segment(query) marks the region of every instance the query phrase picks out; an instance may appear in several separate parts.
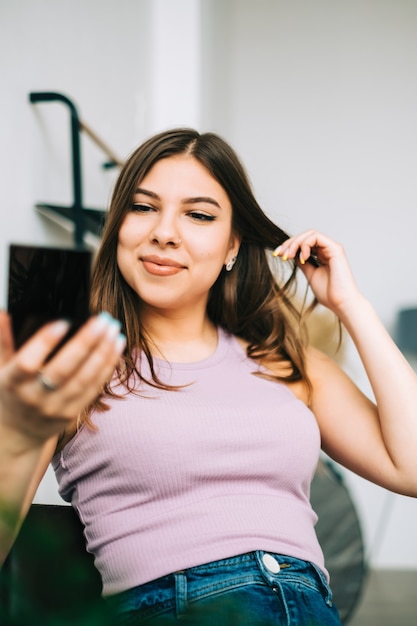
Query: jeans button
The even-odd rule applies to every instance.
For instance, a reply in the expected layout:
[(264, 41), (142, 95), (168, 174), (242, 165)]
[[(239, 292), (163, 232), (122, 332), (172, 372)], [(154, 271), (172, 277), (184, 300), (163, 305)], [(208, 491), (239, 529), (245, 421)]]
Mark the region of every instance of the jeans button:
[(262, 561), (264, 565), (270, 572), (274, 574), (278, 574), (280, 571), (280, 566), (278, 562), (275, 557), (274, 558), (271, 554), (265, 553), (262, 557)]

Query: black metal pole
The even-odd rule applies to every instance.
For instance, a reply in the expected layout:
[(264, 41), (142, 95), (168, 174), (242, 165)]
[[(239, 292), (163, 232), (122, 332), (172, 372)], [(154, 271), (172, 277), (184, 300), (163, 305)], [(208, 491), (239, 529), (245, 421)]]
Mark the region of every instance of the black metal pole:
[(74, 226), (74, 242), (77, 247), (82, 247), (84, 243), (84, 221), (82, 197), (81, 151), (80, 146), (80, 122), (76, 106), (68, 97), (62, 94), (54, 92), (30, 92), (29, 99), (31, 103), (58, 101), (67, 105), (70, 111), (71, 131), (72, 165), (73, 193), (73, 203), (72, 207)]

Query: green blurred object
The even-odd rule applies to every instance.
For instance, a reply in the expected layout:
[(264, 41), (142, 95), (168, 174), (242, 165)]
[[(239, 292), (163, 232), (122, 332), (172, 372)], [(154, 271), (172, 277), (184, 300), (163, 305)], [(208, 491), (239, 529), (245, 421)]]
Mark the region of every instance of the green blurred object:
[(41, 505), (33, 504), (12, 550), (1, 571), (0, 584), (0, 624), (6, 626), (68, 626), (92, 626), (110, 623), (105, 620), (106, 615), (101, 597), (101, 581), (98, 573), (93, 564), (93, 557), (86, 551), (82, 525), (71, 507), (56, 505)]

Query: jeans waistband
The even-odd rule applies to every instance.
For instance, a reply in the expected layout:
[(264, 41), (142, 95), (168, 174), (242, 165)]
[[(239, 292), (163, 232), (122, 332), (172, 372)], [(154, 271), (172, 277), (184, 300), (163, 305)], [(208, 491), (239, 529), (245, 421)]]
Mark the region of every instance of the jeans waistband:
[(278, 584), (300, 584), (319, 591), (328, 606), (332, 606), (332, 595), (325, 574), (315, 564), (292, 557), (259, 550), (181, 570), (110, 597), (107, 599), (117, 603), (119, 611), (140, 610), (149, 604), (151, 597), (158, 598), (158, 602), (167, 602), (175, 601), (179, 614), (183, 611), (187, 603), (197, 601), (222, 589), (234, 585), (239, 586), (256, 582), (267, 585), (272, 588)]

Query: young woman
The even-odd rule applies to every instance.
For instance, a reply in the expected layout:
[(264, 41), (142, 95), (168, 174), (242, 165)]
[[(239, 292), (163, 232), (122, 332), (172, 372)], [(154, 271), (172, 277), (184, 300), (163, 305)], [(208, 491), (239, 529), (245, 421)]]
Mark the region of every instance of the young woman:
[[(6, 552), (48, 463), (52, 460), (63, 497), (72, 503), (85, 525), (86, 539), (103, 580), (103, 593), (116, 607), (120, 623), (167, 623), (182, 618), (199, 625), (208, 616), (226, 624), (340, 624), (314, 528), (316, 517), (309, 503), (309, 490), (321, 447), (329, 456), (367, 479), (399, 493), (417, 496), (417, 377), (386, 332), (368, 301), (358, 290), (341, 246), (314, 229), (290, 238), (266, 217), (254, 198), (245, 173), (235, 153), (220, 137), (177, 128), (148, 139), (127, 161), (116, 184), (94, 271), (91, 308), (98, 315), (47, 364), (45, 357), (64, 332), (62, 325), (47, 326), (14, 355), (7, 318), (0, 318), (2, 343), (0, 381), (0, 444), (5, 451), (0, 490), (14, 521), (2, 533)], [(318, 302), (334, 312), (354, 340), (372, 385), (376, 404), (366, 398), (334, 362), (307, 344), (299, 315), (291, 301), (296, 270), (303, 271)], [(119, 320), (126, 342), (112, 318)]]

